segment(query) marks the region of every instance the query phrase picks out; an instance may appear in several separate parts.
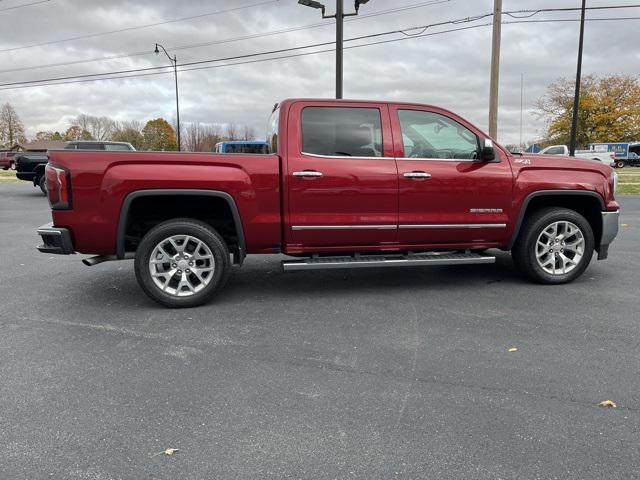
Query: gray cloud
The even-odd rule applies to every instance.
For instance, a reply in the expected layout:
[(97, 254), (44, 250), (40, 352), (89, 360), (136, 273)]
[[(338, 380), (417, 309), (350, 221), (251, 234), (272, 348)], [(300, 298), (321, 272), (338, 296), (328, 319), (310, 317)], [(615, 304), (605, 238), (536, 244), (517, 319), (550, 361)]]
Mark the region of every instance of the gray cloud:
[[(491, 27), (480, 28), (354, 49), (345, 50), (345, 96), (352, 98), (394, 99), (436, 104), (455, 111), (486, 130), (487, 120)], [(167, 58), (151, 54), (155, 41), (170, 47), (218, 40), (321, 22), (317, 11), (299, 6), (295, 0), (281, 0), (263, 6), (146, 28), (8, 52), (0, 52), (0, 70), (147, 51), (149, 55), (41, 69), (0, 73), (0, 83), (165, 65)], [(332, 53), (180, 73), (181, 116), (184, 121), (249, 123), (261, 133), (273, 103), (287, 97), (332, 97), (334, 89), (334, 57)], [(259, 0), (188, 0), (181, 2), (166, 0), (113, 1), (86, 0), (52, 0), (44, 4), (2, 12), (3, 26), (0, 36), (0, 50), (169, 20), (253, 4)], [(173, 78), (171, 74), (128, 79), (0, 91), (0, 101), (13, 103), (32, 136), (39, 130), (64, 130), (72, 117), (82, 112), (124, 120), (174, 116)], [(503, 26), (500, 94), (499, 137), (503, 143), (518, 143), (520, 124), (520, 75), (525, 75), (525, 140), (535, 138), (543, 125), (532, 114), (532, 104), (556, 78), (575, 76), (578, 22), (509, 24)], [(633, 21), (587, 22), (584, 64), (585, 74), (636, 73), (640, 58)], [(452, 0), (446, 3), (347, 22), (345, 36), (349, 37), (414, 26), (487, 13), (492, 10), (492, 0)], [(328, 20), (323, 26), (290, 33), (175, 51), (180, 63), (245, 54), (333, 40), (333, 24)], [(419, 0), (372, 0), (361, 9), (362, 14), (425, 2)], [(504, 10), (556, 7), (560, 2), (548, 0), (504, 0)], [(589, 18), (639, 16), (639, 9), (587, 13)], [(578, 12), (539, 14), (532, 19), (578, 18)], [(599, 5), (622, 4), (623, 0), (600, 0)], [(7, 6), (20, 4), (23, 0), (7, 0)], [(577, 6), (580, 2), (562, 2), (561, 6)]]

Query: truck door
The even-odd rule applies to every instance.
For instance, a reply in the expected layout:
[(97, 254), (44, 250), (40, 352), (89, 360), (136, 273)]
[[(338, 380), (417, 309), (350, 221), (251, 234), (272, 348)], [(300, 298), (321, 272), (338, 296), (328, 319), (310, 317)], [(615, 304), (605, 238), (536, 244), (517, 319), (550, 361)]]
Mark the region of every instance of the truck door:
[(315, 105), (307, 103), (293, 103), (289, 116), (289, 131), (285, 177), (288, 199), (288, 219), (285, 234), (288, 243), (304, 247), (378, 246), (396, 242), (398, 214), (398, 181), (396, 163), (392, 155), (393, 147), (388, 109), (385, 105), (340, 102), (335, 104), (325, 102)]
[(511, 167), (507, 158), (496, 148), (496, 159), (491, 162), (479, 161), (481, 132), (451, 113), (434, 108), (393, 106), (391, 110), (391, 119), (394, 126), (399, 177), (399, 224), (398, 239), (400, 244), (412, 245), (421, 244), (456, 244), (465, 243), (492, 244), (503, 242), (509, 217), (513, 181)]

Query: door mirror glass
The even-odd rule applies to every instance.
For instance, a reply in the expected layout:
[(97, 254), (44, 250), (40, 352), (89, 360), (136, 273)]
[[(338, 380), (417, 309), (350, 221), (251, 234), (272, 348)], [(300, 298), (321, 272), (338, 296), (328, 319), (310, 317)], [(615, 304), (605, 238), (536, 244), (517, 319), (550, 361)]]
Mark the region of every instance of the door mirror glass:
[(484, 139), (482, 142), (481, 157), (480, 157), (482, 161), (493, 161), (496, 157), (492, 139)]

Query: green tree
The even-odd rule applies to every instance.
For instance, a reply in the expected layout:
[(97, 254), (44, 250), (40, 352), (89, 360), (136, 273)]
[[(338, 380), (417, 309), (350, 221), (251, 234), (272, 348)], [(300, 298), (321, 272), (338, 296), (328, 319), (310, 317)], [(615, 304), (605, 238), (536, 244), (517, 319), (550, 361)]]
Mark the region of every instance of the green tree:
[[(591, 143), (634, 141), (640, 138), (640, 82), (637, 77), (629, 75), (610, 75), (605, 77), (587, 76), (582, 79), (578, 118), (577, 142), (580, 147)], [(536, 102), (537, 116), (546, 121), (546, 136), (550, 143), (569, 144), (570, 138), (575, 81), (561, 79), (548, 86), (546, 94)]]
[(17, 143), (21, 143), (26, 141), (24, 127), (18, 115), (13, 107), (10, 103), (5, 103), (0, 109), (0, 145), (10, 147)]
[(177, 146), (176, 135), (172, 126), (163, 118), (159, 118), (157, 119), (148, 121), (143, 129), (144, 147), (146, 150), (161, 151), (177, 151)]

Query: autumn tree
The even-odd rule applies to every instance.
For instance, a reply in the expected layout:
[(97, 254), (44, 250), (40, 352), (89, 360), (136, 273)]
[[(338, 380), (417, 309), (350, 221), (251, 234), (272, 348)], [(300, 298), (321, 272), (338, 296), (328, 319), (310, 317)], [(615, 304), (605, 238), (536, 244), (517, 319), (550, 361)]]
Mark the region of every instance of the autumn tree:
[(79, 125), (73, 125), (68, 128), (63, 136), (63, 140), (67, 141), (88, 140), (95, 140), (87, 130), (83, 130)]
[(36, 141), (63, 140), (63, 136), (57, 131), (54, 132), (50, 131), (38, 131), (34, 139)]
[(147, 150), (160, 151), (177, 151), (177, 144), (175, 131), (171, 125), (163, 118), (159, 118), (157, 119), (148, 121), (143, 129), (144, 148)]
[[(629, 75), (610, 75), (605, 77), (587, 76), (582, 79), (578, 118), (577, 145), (584, 146), (590, 143), (619, 142), (636, 140), (640, 138), (640, 82), (637, 77)], [(551, 144), (569, 144), (570, 138), (575, 82), (567, 79), (561, 79), (548, 86), (546, 94), (536, 102), (537, 115), (546, 122), (546, 136)]]
[(17, 143), (21, 143), (26, 141), (24, 127), (18, 115), (13, 107), (10, 103), (5, 103), (0, 109), (0, 144), (9, 147)]
[(136, 120), (131, 121), (124, 121), (117, 124), (116, 129), (111, 136), (111, 140), (131, 143), (136, 150), (140, 150), (144, 148), (144, 138), (142, 133), (143, 127), (142, 123)]

